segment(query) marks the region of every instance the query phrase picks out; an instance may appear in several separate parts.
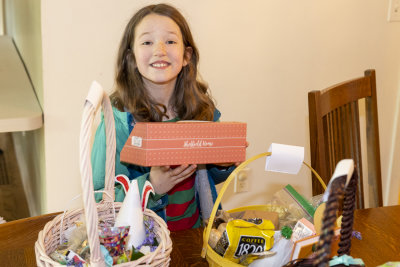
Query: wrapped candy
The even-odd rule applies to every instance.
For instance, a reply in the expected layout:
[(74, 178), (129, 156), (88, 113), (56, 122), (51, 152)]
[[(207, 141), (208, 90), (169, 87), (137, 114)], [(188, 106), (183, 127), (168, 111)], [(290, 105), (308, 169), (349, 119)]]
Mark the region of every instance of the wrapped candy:
[(116, 261), (116, 258), (124, 253), (125, 243), (125, 239), (128, 235), (130, 226), (123, 226), (121, 227), (106, 227), (104, 228), (99, 232), (100, 242), (109, 252), (110, 256)]

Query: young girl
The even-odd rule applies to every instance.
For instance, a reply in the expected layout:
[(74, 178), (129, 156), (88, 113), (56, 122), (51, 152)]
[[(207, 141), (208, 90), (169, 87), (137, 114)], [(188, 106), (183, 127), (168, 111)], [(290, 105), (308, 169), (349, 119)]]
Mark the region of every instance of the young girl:
[[(116, 158), (115, 175), (122, 174), (138, 181), (140, 193), (146, 180), (151, 181), (156, 193), (149, 198), (148, 206), (167, 221), (168, 228), (173, 231), (199, 227), (201, 222), (197, 192), (195, 188), (196, 165), (145, 167), (120, 163), (120, 153), (136, 122), (150, 122), (190, 120), (219, 121), (220, 113), (216, 108), (208, 92), (207, 86), (198, 79), (197, 65), (199, 60), (199, 54), (188, 25), (183, 16), (174, 7), (164, 4), (146, 6), (139, 10), (130, 20), (125, 29), (118, 52), (116, 76), (116, 88), (111, 97), (115, 121), (116, 133)], [(94, 190), (100, 190), (104, 188), (105, 167), (105, 146), (106, 148), (104, 121), (102, 120), (97, 130), (92, 151), (92, 159), (94, 186)], [(216, 199), (215, 185), (225, 180), (232, 171), (234, 166), (226, 168), (214, 165), (206, 165), (207, 175), (211, 189), (212, 201)], [(123, 201), (125, 195), (121, 187), (116, 186), (115, 201)], [(101, 200), (101, 194), (96, 194), (96, 201)]]

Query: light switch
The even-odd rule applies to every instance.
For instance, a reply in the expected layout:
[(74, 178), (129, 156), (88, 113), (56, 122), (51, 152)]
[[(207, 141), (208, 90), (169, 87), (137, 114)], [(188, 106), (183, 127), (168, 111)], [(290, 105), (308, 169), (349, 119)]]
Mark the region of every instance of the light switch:
[(399, 21), (400, 21), (400, 0), (390, 0), (389, 8), (388, 13), (388, 21), (392, 22)]
[(234, 183), (234, 192), (237, 193), (244, 192), (248, 192), (249, 190), (249, 178), (248, 176), (250, 169), (246, 167), (246, 168), (243, 169), (236, 175)]

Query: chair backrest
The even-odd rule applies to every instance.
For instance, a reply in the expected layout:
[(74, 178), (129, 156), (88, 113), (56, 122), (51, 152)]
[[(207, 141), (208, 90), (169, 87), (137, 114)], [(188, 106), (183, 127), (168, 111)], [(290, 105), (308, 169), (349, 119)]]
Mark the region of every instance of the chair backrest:
[[(366, 148), (368, 171), (368, 183), (369, 207), (383, 206), (379, 140), (376, 85), (375, 70), (366, 70), (363, 77), (350, 80), (330, 87), (320, 91), (312, 91), (308, 93), (311, 160), (311, 165), (321, 176), (327, 184), (334, 171), (336, 165), (341, 159), (350, 158), (354, 160), (359, 177), (356, 208), (364, 208), (364, 198), (361, 145), (359, 109), (358, 101), (365, 98), (366, 140)], [(313, 195), (323, 193), (323, 189), (316, 179), (312, 179)]]

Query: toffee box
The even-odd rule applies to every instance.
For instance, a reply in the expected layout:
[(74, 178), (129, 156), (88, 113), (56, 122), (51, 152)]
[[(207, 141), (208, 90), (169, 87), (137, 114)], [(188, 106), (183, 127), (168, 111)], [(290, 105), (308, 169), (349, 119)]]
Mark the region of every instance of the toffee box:
[(231, 162), (244, 162), (246, 155), (246, 123), (236, 122), (196, 122), (188, 121), (186, 122), (143, 122), (136, 123), (131, 133), (120, 154), (120, 160), (127, 163), (144, 166), (162, 166), (190, 164), (226, 163)]

